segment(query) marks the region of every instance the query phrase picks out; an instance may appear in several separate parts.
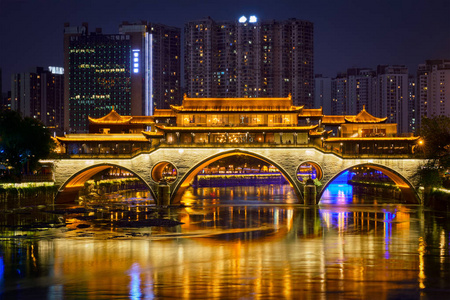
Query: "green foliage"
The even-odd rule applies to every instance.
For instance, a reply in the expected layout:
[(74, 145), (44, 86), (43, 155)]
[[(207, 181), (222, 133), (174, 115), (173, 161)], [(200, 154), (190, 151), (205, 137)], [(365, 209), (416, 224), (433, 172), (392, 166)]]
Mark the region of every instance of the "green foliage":
[(6, 166), (12, 167), (15, 175), (20, 178), (23, 167), (27, 165), (31, 170), (35, 170), (38, 164), (39, 159), (46, 158), (52, 151), (54, 144), (49, 131), (36, 119), (26, 117), (22, 118), (18, 112), (12, 111), (0, 111), (0, 163)]
[(439, 187), (441, 187), (443, 182), (442, 178), (439, 173), (439, 170), (435, 167), (434, 167), (429, 163), (419, 168), (415, 174), (414, 177), (418, 184), (426, 188), (427, 193), (434, 188)]
[(58, 190), (58, 186), (54, 185), (36, 185), (30, 184), (32, 185), (20, 186), (4, 186), (0, 185), (0, 195), (18, 196), (29, 197), (36, 195), (37, 193), (42, 194), (55, 194)]
[(420, 134), (425, 141), (422, 147), (425, 157), (429, 161), (417, 171), (416, 178), (419, 184), (425, 187), (426, 194), (429, 194), (435, 187), (442, 187), (443, 181), (443, 172), (445, 169), (450, 167), (450, 118), (446, 116), (441, 115), (436, 117), (422, 119)]
[(420, 133), (424, 140), (423, 148), (426, 158), (432, 159), (432, 163), (438, 163), (440, 167), (444, 167), (445, 168), (450, 167), (450, 117), (441, 115), (436, 117), (428, 118), (423, 118)]

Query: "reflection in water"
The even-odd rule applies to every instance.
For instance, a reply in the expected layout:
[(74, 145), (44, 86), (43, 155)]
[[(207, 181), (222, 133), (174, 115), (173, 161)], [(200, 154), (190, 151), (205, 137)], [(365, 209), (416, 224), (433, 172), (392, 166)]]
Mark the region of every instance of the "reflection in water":
[(403, 193), (400, 189), (378, 187), (372, 186), (372, 187), (362, 184), (355, 186), (353, 186), (347, 182), (352, 179), (355, 174), (349, 171), (345, 171), (332, 181), (323, 192), (320, 202), (322, 204), (342, 205), (357, 204), (377, 204), (386, 203), (390, 204), (395, 203), (417, 203), (412, 191), (406, 189)]
[[(114, 211), (99, 211), (67, 215), (66, 220), (81, 221), (91, 227), (80, 229), (72, 224), (64, 227), (32, 231), (17, 227), (4, 227), (0, 238), (0, 292), (3, 298), (70, 299), (142, 299), (162, 299), (169, 298), (192, 299), (237, 299), (300, 298), (323, 299), (336, 297), (358, 299), (437, 298), (446, 296), (450, 287), (449, 235), (450, 222), (435, 213), (401, 205), (366, 205), (362, 206), (326, 205), (315, 207), (282, 204), (270, 205), (260, 200), (265, 191), (269, 193), (271, 186), (258, 189), (192, 190), (183, 201), (190, 202), (193, 206), (156, 211), (146, 204), (114, 206)], [(185, 223), (174, 227), (125, 228), (113, 226), (116, 219), (141, 219), (153, 213)], [(222, 201), (230, 201), (230, 193), (234, 198), (233, 205), (223, 205)], [(215, 205), (198, 205), (206, 203)]]
[(130, 279), (130, 283), (129, 287), (130, 291), (130, 299), (140, 299), (142, 295), (140, 288), (141, 283), (140, 276), (140, 267), (138, 263), (134, 263), (131, 268), (129, 272)]
[(218, 204), (227, 205), (254, 204), (261, 203), (259, 204), (297, 203), (298, 200), (293, 190), (289, 184), (271, 184), (269, 185), (243, 186), (225, 187), (213, 187), (189, 188), (185, 193), (182, 199), (182, 203), (188, 205), (196, 204), (199, 205), (205, 205)]

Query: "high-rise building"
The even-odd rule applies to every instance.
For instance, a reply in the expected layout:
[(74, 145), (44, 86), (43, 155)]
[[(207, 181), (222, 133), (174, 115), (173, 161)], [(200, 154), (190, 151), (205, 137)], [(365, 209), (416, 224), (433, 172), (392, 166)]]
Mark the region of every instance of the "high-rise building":
[(2, 100), (1, 107), (0, 109), (7, 110), (11, 110), (11, 91), (7, 91), (2, 94)]
[(347, 80), (347, 73), (338, 73), (336, 77), (332, 81), (332, 96), (331, 111), (333, 115), (343, 115), (347, 114), (345, 106), (346, 106), (348, 93), (347, 86), (348, 81)]
[(415, 76), (409, 74), (408, 79), (408, 110), (407, 108), (408, 114), (408, 132), (413, 133), (417, 133), (418, 127), (417, 128), (418, 120), (418, 103), (416, 95), (417, 90), (416, 87), (416, 80)]
[(11, 77), (11, 109), (18, 111), (25, 117), (31, 117), (39, 120), (52, 131), (58, 133), (62, 132), (64, 121), (64, 88), (63, 90), (64, 76), (63, 69), (56, 67), (49, 67), (49, 71), (41, 67), (38, 67), (29, 72), (13, 74)]
[(420, 116), (419, 123), (422, 117), (430, 117), (440, 115), (450, 116), (450, 60), (439, 59), (441, 60), (427, 60), (424, 64), (420, 64), (417, 71), (417, 99), (420, 109), (419, 114)]
[(147, 25), (150, 31), (151, 37), (151, 52), (150, 56), (152, 61), (151, 65), (151, 92), (153, 104), (153, 109), (169, 109), (171, 104), (180, 104), (181, 102), (181, 59), (181, 29), (174, 27), (153, 23)]
[(120, 26), (118, 34), (103, 34), (101, 29), (97, 28), (94, 32), (89, 32), (87, 22), (81, 26), (71, 27), (66, 23), (64, 30), (64, 65), (67, 71), (65, 87), (66, 94), (65, 103), (67, 119), (64, 127), (69, 131), (86, 132), (88, 116), (96, 118), (106, 115), (113, 107), (119, 113), (123, 115), (152, 115), (155, 106), (159, 108), (165, 108), (180, 101), (180, 29), (158, 24), (143, 22), (130, 24), (124, 21)]
[(255, 16), (243, 17), (236, 21), (215, 21), (210, 18), (189, 22), (185, 26), (185, 76), (186, 94), (190, 97), (286, 97), (291, 93), (294, 105), (306, 105), (306, 107), (314, 107), (314, 67), (313, 44), (313, 23), (295, 19), (290, 19), (283, 21), (260, 21)]
[(314, 99), (315, 99), (314, 103), (314, 107), (317, 108), (322, 107), (323, 111), (323, 114), (330, 115), (332, 112), (332, 81), (330, 77), (323, 77), (322, 74), (315, 74), (315, 81), (314, 88), (315, 86)]
[(347, 70), (347, 95), (345, 103), (345, 114), (355, 115), (361, 111), (365, 107), (369, 111), (373, 111), (372, 105), (373, 101), (373, 78), (375, 77), (375, 73), (372, 69), (364, 68), (351, 68)]
[(396, 123), (399, 134), (408, 132), (408, 69), (407, 67), (399, 65), (379, 65), (377, 68), (376, 88), (374, 105), (372, 107), (374, 115), (378, 117), (387, 116), (387, 123)]

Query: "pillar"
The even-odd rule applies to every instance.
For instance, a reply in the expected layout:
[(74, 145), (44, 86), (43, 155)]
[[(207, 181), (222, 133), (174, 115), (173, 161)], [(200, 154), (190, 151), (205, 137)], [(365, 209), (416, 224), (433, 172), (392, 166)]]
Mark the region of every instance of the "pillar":
[(307, 205), (315, 205), (316, 203), (316, 198), (317, 194), (316, 187), (313, 180), (310, 177), (306, 182), (305, 186), (304, 187), (304, 204)]
[(163, 178), (158, 184), (158, 191), (157, 195), (158, 199), (157, 204), (160, 206), (166, 206), (170, 205), (170, 187), (167, 182)]

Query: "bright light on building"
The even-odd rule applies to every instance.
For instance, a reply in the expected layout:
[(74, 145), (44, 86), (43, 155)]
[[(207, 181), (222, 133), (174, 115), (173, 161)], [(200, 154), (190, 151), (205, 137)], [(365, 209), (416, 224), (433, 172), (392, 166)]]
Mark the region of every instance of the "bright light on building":
[(54, 74), (62, 74), (60, 75), (64, 74), (64, 68), (62, 67), (49, 66), (48, 68), (51, 73)]
[(139, 60), (140, 50), (132, 50), (133, 56), (133, 73), (139, 73)]
[(249, 17), (249, 23), (256, 23), (257, 21), (257, 17), (253, 15)]
[(239, 22), (241, 23), (245, 23), (247, 20), (248, 19), (244, 16), (242, 16), (239, 18)]

